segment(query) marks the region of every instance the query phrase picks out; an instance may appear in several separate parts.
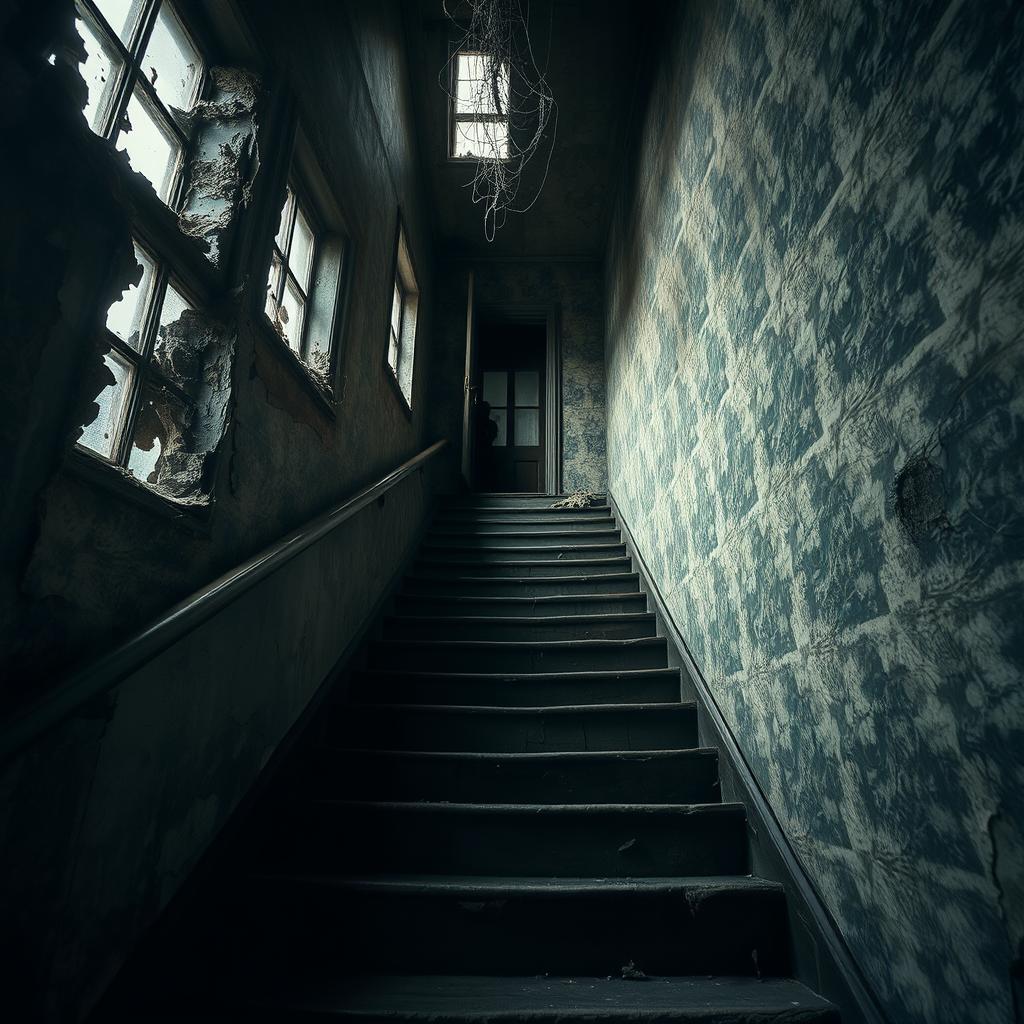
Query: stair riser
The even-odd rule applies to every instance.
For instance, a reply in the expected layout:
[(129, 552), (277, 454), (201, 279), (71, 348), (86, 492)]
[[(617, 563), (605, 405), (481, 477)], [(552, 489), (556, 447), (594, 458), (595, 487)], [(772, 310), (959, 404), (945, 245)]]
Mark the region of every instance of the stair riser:
[(327, 798), (358, 798), (372, 800), (525, 803), (541, 804), (600, 803), (713, 803), (719, 800), (716, 754), (703, 752), (669, 757), (617, 754), (606, 759), (528, 758), (456, 758), (380, 755), (323, 748), (318, 749), (301, 776), (305, 791)]
[(282, 829), (279, 824), (262, 849), (286, 870), (312, 872), (498, 875), (611, 878), (738, 874), (747, 872), (745, 823), (741, 814), (698, 814), (608, 813), (597, 807), (582, 813), (455, 813), (436, 809), (407, 811), (382, 805), (360, 809), (344, 805), (318, 805), (311, 802), (293, 807), (294, 824)]
[(477, 577), (507, 577), (520, 579), (535, 577), (549, 578), (556, 577), (583, 577), (612, 573), (630, 573), (632, 569), (628, 558), (573, 559), (561, 560), (550, 558), (533, 559), (520, 557), (512, 562), (486, 561), (476, 558), (435, 558), (417, 560), (415, 571), (417, 576), (438, 579)]
[(481, 597), (562, 597), (569, 599), (577, 595), (630, 594), (639, 593), (639, 579), (636, 574), (623, 572), (604, 576), (567, 576), (552, 580), (536, 579), (439, 579), (406, 578), (403, 592), (410, 597), (433, 599), (446, 596)]
[(510, 544), (502, 548), (491, 544), (488, 538), (488, 547), (471, 543), (436, 545), (425, 543), (422, 550), (427, 559), (472, 561), (485, 565), (491, 565), (496, 563), (537, 559), (584, 560), (599, 558), (621, 558), (625, 556), (625, 544), (604, 542), (580, 543), (569, 546), (564, 541), (550, 544), (531, 538), (524, 543)]
[(242, 949), (247, 959), (262, 952), (272, 965), (282, 957), (349, 965), (360, 964), (375, 971), (510, 975), (616, 975), (631, 961), (647, 973), (666, 975), (695, 974), (782, 975), (788, 970), (785, 904), (778, 891), (719, 891), (690, 906), (685, 893), (613, 894), (544, 897), (514, 896), (461, 898), (457, 895), (368, 895), (303, 883), (251, 883), (238, 904)]
[(428, 619), (421, 623), (413, 619), (392, 618), (385, 621), (384, 636), (387, 641), (419, 641), (442, 640), (484, 642), (548, 642), (555, 641), (636, 639), (655, 636), (656, 628), (653, 616), (643, 615), (637, 618), (623, 619), (612, 618), (588, 622), (584, 616), (578, 621), (548, 623), (541, 619), (528, 623), (495, 621), (487, 623)]
[(526, 713), (509, 712), (473, 713), (439, 710), (374, 709), (342, 706), (334, 709), (327, 739), (332, 745), (365, 749), (513, 753), (576, 751), (678, 750), (697, 746), (696, 714), (692, 707), (678, 706), (632, 710)]
[(523, 672), (579, 672), (630, 669), (661, 668), (667, 666), (667, 654), (664, 641), (641, 641), (603, 646), (597, 643), (589, 645), (584, 642), (557, 647), (536, 647), (526, 643), (517, 646), (441, 644), (436, 645), (409, 643), (374, 644), (371, 649), (371, 667), (378, 669), (417, 671), (478, 672), (518, 673)]
[(504, 617), (582, 615), (636, 613), (646, 611), (646, 595), (637, 594), (593, 595), (589, 598), (570, 597), (537, 598), (522, 601), (490, 600), (473, 597), (460, 599), (449, 597), (421, 597), (401, 596), (395, 605), (398, 615), (431, 616), (459, 615)]
[(375, 676), (361, 676), (354, 679), (353, 699), (371, 703), (418, 704), (509, 707), (539, 707), (626, 703), (674, 703), (680, 699), (679, 678), (643, 677), (627, 681), (616, 677), (577, 680), (571, 677), (546, 679), (534, 683), (527, 677), (511, 681), (474, 677), (464, 680), (453, 677), (426, 680), (395, 674), (386, 676), (386, 682)]
[(567, 532), (563, 531), (507, 530), (501, 532), (473, 533), (462, 532), (457, 533), (434, 531), (424, 540), (424, 551), (450, 547), (469, 548), (492, 547), (533, 547), (558, 549), (564, 546), (621, 543), (621, 536), (616, 529), (592, 529), (584, 531)]

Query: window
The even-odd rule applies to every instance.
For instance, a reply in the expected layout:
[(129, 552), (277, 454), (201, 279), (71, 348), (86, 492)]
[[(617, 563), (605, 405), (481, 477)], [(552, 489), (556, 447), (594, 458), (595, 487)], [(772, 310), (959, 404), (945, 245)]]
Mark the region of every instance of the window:
[(404, 229), (400, 219), (395, 257), (395, 273), (391, 298), (388, 334), (387, 365), (408, 408), (412, 408), (412, 386), (419, 293)]
[(179, 115), (190, 110), (202, 92), (205, 70), (201, 54), (170, 0), (78, 0), (76, 25), (85, 44), (86, 60), (81, 70), (87, 86), (87, 102), (83, 112), (92, 129), (126, 153), (133, 169), (143, 175), (166, 204), (174, 208), (182, 192), (182, 175), (190, 142)]
[(506, 159), (508, 155), (509, 123), (508, 116), (509, 74), (507, 66), (495, 67), (496, 62), (485, 54), (473, 52), (460, 52), (453, 63), (455, 71), (450, 138), (450, 156), (459, 159)]
[(278, 332), (292, 350), (304, 361), (309, 361), (310, 349), (307, 310), (309, 303), (312, 274), (318, 254), (318, 244), (308, 203), (300, 198), (294, 185), (289, 184), (276, 235), (273, 244), (273, 252), (267, 288), (266, 313)]
[(193, 368), (182, 363), (182, 349), (174, 343), (180, 332), (182, 318), (192, 307), (181, 286), (155, 256), (136, 241), (135, 257), (142, 270), (141, 278), (107, 312), (106, 329), (111, 350), (103, 358), (113, 378), (95, 400), (100, 409), (98, 416), (85, 427), (78, 443), (112, 463), (126, 468), (139, 481), (153, 485), (161, 475), (156, 472), (158, 461), (176, 447), (189, 429), (195, 411), (193, 399), (181, 382), (191, 376)]

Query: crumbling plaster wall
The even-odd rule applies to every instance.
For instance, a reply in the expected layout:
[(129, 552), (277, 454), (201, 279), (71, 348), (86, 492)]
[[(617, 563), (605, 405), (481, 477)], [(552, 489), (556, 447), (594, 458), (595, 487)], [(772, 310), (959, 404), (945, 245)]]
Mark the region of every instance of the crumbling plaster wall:
[[(399, 3), (343, 4), (305, 0), (289, 5), (287, 18), (271, 0), (241, 5), (265, 57), (265, 95), (251, 160), (260, 167), (251, 188), (233, 180), (215, 194), (195, 193), (186, 205), (214, 247), (223, 244), (224, 195), (246, 202), (236, 249), (224, 255), (226, 292), (217, 312), (235, 337), (229, 427), (210, 468), (213, 502), (207, 514), (132, 500), (131, 488), (105, 487), (60, 461), (67, 454), (76, 421), (71, 406), (90, 363), (81, 354), (123, 282), (103, 283), (112, 261), (131, 259), (116, 188), (90, 169), (93, 162), (120, 158), (82, 124), (63, 128), (51, 110), (25, 108), (25, 124), (37, 119), (13, 169), (37, 180), (23, 182), (7, 223), (9, 232), (27, 236), (21, 252), (40, 251), (33, 243), (43, 216), (78, 246), (41, 273), (24, 259), (4, 279), (12, 308), (27, 295), (44, 328), (57, 290), (84, 305), (62, 355), (41, 341), (17, 343), (16, 366), (32, 369), (8, 378), (15, 393), (4, 411), (5, 425), (25, 453), (5, 501), (19, 525), (5, 559), (4, 654), (22, 699), (51, 683), (67, 665), (87, 659), (251, 552), (425, 446), (428, 439), (418, 401), (430, 370), (431, 310), (430, 222), (424, 213), (409, 106)], [(292, 112), (298, 117), (345, 217), (351, 241), (347, 307), (340, 321), (333, 405), (318, 401), (301, 369), (264, 324), (261, 309), (269, 247), (283, 193)], [(409, 416), (387, 379), (384, 361), (396, 216), (401, 205), (421, 286), (413, 416)], [(58, 168), (84, 165), (82, 174), (68, 179)], [(61, 118), (81, 116), (64, 101)]]
[[(228, 428), (212, 466), (213, 501), (204, 513), (144, 500), (113, 472), (101, 479), (72, 470), (68, 452), (97, 387), (100, 351), (94, 344), (108, 307), (132, 275), (131, 241), (115, 154), (80, 118), (81, 93), (45, 62), (52, 33), (46, 14), (67, 21), (70, 2), (4, 7), (3, 38), (0, 61), (5, 141), (1, 198), (8, 241), (3, 251), (4, 373), (0, 375), (3, 679), (5, 701), (27, 703), (59, 680), (62, 667), (96, 652), (322, 509), (393, 468), (432, 441), (422, 409), (431, 367), (431, 245), (409, 122), (380, 119), (377, 110), (408, 109), (398, 2), (366, 5), (296, 0), (283, 12), (274, 0), (240, 4), (266, 57), (256, 136), (259, 167), (233, 240), (222, 234), (213, 196), (206, 227), (224, 244), (225, 287), (214, 312), (234, 344)], [(205, 851), (407, 557), (444, 481), (434, 468), (416, 475), (146, 666), (0, 766), (0, 974), (12, 1020), (79, 1021)], [(254, 310), (261, 308), (270, 245), (283, 195), (291, 109), (296, 112), (342, 209), (352, 238), (348, 301), (331, 406), (318, 399), (297, 363)], [(386, 377), (385, 359), (396, 215), (400, 204), (417, 262), (421, 295), (413, 415), (409, 417)], [(220, 392), (219, 369), (205, 384)]]
[[(473, 269), (476, 308), (556, 306), (562, 353), (562, 490), (568, 493), (577, 491), (604, 492), (606, 485), (605, 448), (605, 407), (603, 298), (604, 284), (600, 265), (595, 262), (523, 262), (498, 260), (474, 262), (448, 261), (438, 271), (437, 370), (432, 379), (431, 422), (436, 433), (461, 441), (463, 406), (467, 280), (470, 265)], [(458, 461), (458, 443), (448, 457)]]
[(1024, 819), (1024, 221), (1024, 8), (1010, 0), (824, 4), (744, 1), (671, 5), (659, 64), (612, 230), (606, 273), (609, 483), (666, 600), (786, 832), (893, 1022), (999, 1022), (1021, 1019), (1021, 830)]

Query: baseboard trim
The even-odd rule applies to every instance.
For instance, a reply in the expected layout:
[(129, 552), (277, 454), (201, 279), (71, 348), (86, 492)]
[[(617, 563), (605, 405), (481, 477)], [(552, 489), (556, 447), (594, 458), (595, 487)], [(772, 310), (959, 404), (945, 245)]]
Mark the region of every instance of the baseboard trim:
[(625, 539), (628, 553), (634, 560), (644, 590), (654, 606), (660, 628), (676, 651), (680, 665), (686, 671), (707, 724), (716, 736), (721, 757), (727, 761), (750, 817), (756, 819), (755, 829), (763, 832), (775, 854), (776, 871), (761, 873), (781, 875), (772, 879), (785, 885), (792, 915), (798, 915), (815, 940), (814, 970), (810, 970), (797, 959), (797, 978), (839, 1006), (844, 1024), (890, 1024), (888, 1019), (834, 919), (792, 845), (751, 768), (740, 745), (666, 603), (632, 532), (629, 523), (609, 488), (608, 501)]

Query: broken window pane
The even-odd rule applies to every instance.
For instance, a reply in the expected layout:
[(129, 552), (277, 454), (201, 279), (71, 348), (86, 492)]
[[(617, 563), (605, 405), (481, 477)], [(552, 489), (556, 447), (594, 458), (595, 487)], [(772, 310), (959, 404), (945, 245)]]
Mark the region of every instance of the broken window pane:
[[(136, 419), (128, 465), (128, 469), (136, 479), (153, 486), (161, 486), (170, 493), (177, 494), (181, 488), (175, 486), (173, 466), (168, 464), (169, 455), (180, 457), (189, 450), (185, 436), (189, 422), (189, 411), (182, 400), (167, 390), (147, 384), (143, 389)], [(188, 487), (194, 486), (194, 480), (188, 480)]]
[(312, 263), (314, 239), (312, 230), (300, 207), (297, 212), (289, 258), (289, 265), (301, 288), (308, 291), (309, 283), (309, 274)]
[(286, 283), (280, 311), (280, 318), (285, 336), (290, 346), (296, 351), (300, 351), (304, 313), (304, 301), (293, 280), (289, 277)]
[(132, 33), (143, 5), (143, 0), (94, 0), (96, 7), (111, 28), (124, 44), (128, 45)]
[(287, 245), (289, 232), (291, 224), (291, 217), (294, 200), (294, 195), (290, 187), (286, 189), (286, 196), (284, 205), (282, 209), (275, 241), (278, 248), (283, 253), (287, 253)]
[(277, 324), (279, 308), (277, 298), (280, 288), (280, 279), (282, 271), (282, 261), (276, 253), (272, 257), (272, 261), (267, 288), (266, 313), (273, 323)]
[(202, 68), (199, 55), (168, 5), (164, 3), (161, 7), (141, 63), (142, 70), (165, 105), (185, 111), (191, 108), (195, 99)]
[(193, 352), (176, 353), (168, 343), (168, 328), (178, 322), (185, 311), (192, 308), (189, 302), (175, 286), (168, 282), (166, 289), (159, 319), (156, 342), (153, 353), (157, 365), (174, 381), (183, 385), (188, 384), (195, 375), (196, 369), (192, 364)]
[(146, 177), (153, 186), (159, 197), (166, 202), (170, 193), (180, 149), (176, 140), (168, 129), (163, 128), (140, 99), (137, 89), (127, 105), (126, 120), (118, 137), (117, 149), (127, 152), (132, 168)]
[(99, 412), (95, 419), (85, 427), (78, 443), (107, 458), (111, 458), (117, 441), (118, 429), (128, 394), (131, 368), (122, 358), (112, 352), (104, 355), (104, 364), (114, 377), (114, 382), (107, 385), (94, 400), (99, 406)]
[(508, 127), (504, 121), (457, 121), (453, 156), (462, 158), (506, 159), (508, 152)]
[(142, 249), (135, 245), (135, 259), (144, 268), (139, 284), (130, 286), (120, 299), (113, 304), (107, 312), (106, 327), (119, 338), (138, 351), (142, 349), (141, 333), (144, 314), (155, 272), (154, 264)]
[(84, 44), (86, 59), (80, 70), (87, 87), (87, 102), (83, 112), (88, 123), (94, 132), (100, 131), (120, 65), (120, 61), (114, 53), (107, 48), (88, 22), (76, 18), (76, 26)]

